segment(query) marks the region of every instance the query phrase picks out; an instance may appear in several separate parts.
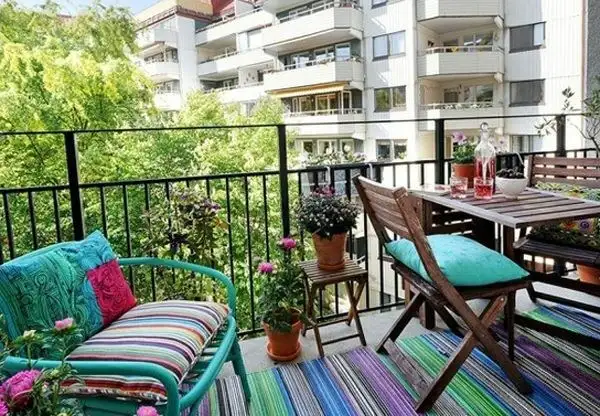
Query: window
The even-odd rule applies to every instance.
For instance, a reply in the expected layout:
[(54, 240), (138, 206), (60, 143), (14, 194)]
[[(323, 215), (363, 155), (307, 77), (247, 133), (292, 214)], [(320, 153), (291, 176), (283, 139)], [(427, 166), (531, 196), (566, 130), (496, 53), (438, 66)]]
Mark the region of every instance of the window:
[(404, 108), (406, 104), (406, 89), (405, 85), (400, 87), (384, 88), (374, 89), (375, 111), (378, 112), (389, 111), (393, 109), (397, 109)]
[(350, 44), (344, 43), (346, 44), (342, 44), (336, 45), (335, 50), (335, 56), (337, 61), (346, 61), (350, 60), (351, 56), (351, 49)]
[(510, 29), (510, 53), (537, 49), (543, 47), (545, 42), (545, 23), (540, 23), (522, 26), (514, 27)]
[(493, 32), (486, 32), (488, 33), (483, 33), (466, 36), (465, 35), (463, 45), (470, 48), (466, 49), (471, 52), (474, 51), (491, 51), (493, 43)]
[(334, 48), (335, 47), (332, 46), (328, 47), (315, 50), (315, 62), (317, 63), (328, 62), (333, 60), (334, 58)]
[(493, 102), (493, 85), (489, 84), (487, 85), (483, 85), (464, 87), (463, 92), (463, 102), (468, 103), (489, 102)]
[(544, 98), (544, 90), (545, 80), (531, 80), (527, 81), (510, 82), (510, 106), (517, 106), (538, 105), (543, 104)]
[(392, 140), (387, 139), (383, 140), (376, 140), (376, 156), (378, 160), (391, 160), (404, 159), (406, 156), (407, 146), (405, 140)]
[(158, 94), (175, 93), (179, 92), (179, 82), (178, 80), (174, 80), (172, 81), (167, 81), (162, 83), (158, 83), (156, 86), (156, 93)]
[(512, 152), (533, 152), (542, 151), (543, 149), (544, 138), (540, 135), (521, 135), (519, 136), (511, 136), (510, 144)]
[(386, 5), (387, 1), (388, 0), (372, 0), (372, 8), (374, 8)]
[(459, 92), (455, 89), (445, 89), (444, 92), (444, 103), (455, 103), (459, 102)]
[(398, 55), (405, 53), (405, 31), (373, 37), (373, 60), (388, 58), (389, 56)]

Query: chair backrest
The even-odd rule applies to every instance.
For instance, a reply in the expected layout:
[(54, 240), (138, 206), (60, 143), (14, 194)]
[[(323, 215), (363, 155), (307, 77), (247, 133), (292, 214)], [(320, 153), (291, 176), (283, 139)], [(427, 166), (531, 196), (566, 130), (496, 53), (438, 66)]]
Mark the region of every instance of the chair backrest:
[(529, 156), (528, 160), (529, 172), (529, 185), (534, 186), (538, 183), (558, 183), (591, 188), (600, 188), (600, 158), (580, 158), (558, 157)]
[(444, 276), (436, 261), (423, 229), (413, 201), (406, 188), (401, 187), (395, 188), (390, 188), (358, 175), (353, 179), (366, 213), (369, 217), (381, 243), (385, 245), (391, 241), (387, 229), (401, 237), (411, 240), (414, 244), (428, 274), (436, 286), (445, 288), (450, 285)]

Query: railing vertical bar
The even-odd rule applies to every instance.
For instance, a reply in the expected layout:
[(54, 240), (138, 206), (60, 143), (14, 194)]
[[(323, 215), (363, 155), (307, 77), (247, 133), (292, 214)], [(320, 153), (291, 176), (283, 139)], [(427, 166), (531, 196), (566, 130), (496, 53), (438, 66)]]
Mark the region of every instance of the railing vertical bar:
[(561, 157), (566, 157), (566, 115), (562, 114), (556, 116), (556, 127), (557, 139), (556, 156)]
[(252, 246), (252, 239), (250, 213), (249, 190), (249, 184), (248, 177), (244, 175), (244, 184), (245, 206), (246, 228), (248, 257), (249, 275), (250, 304), (252, 325), (252, 329), (256, 328), (255, 304), (254, 289), (254, 276), (253, 269)]
[(73, 223), (74, 240), (82, 240), (85, 236), (85, 224), (82, 198), (80, 184), (78, 154), (76, 138), (74, 131), (64, 132), (65, 149), (69, 188), (71, 208), (71, 212)]
[[(302, 184), (302, 173), (298, 171), (297, 175), (298, 181), (298, 194), (299, 200), (301, 200), (303, 195)], [(304, 247), (305, 239), (304, 230), (301, 226), (299, 229), (300, 243), (301, 247)], [(300, 256), (302, 261), (304, 261), (306, 256), (305, 252), (307, 251), (303, 249), (301, 250), (300, 251)]]
[(233, 250), (232, 229), (231, 224), (231, 211), (230, 188), (230, 180), (227, 176), (225, 179), (226, 205), (227, 224), (228, 232), (228, 239), (229, 261), (229, 273), (232, 283), (235, 283), (234, 263), (233, 259), (234, 255)]
[(435, 122), (435, 170), (435, 182), (440, 184), (445, 183), (445, 119), (436, 119)]
[(425, 166), (424, 162), (421, 162), (419, 163), (420, 167), (420, 185), (424, 185), (425, 181)]
[[(364, 262), (367, 273), (369, 273), (369, 263), (368, 240), (368, 223), (367, 216), (363, 214), (363, 224), (365, 247), (365, 257)], [(370, 274), (367, 279), (365, 290), (365, 294), (366, 308), (370, 308)], [(361, 176), (367, 177), (367, 171), (366, 167), (361, 167)]]
[[(345, 192), (346, 196), (350, 201), (351, 197), (352, 185), (351, 172), (349, 168), (345, 168), (344, 171), (345, 179), (344, 177), (345, 183)], [(354, 230), (350, 228), (349, 233), (350, 244), (349, 246), (350, 250), (349, 251), (349, 255), (350, 259), (354, 259)]]
[[(339, 314), (339, 285), (337, 282), (334, 286), (334, 291), (335, 301), (334, 305), (335, 314)], [(329, 181), (333, 190), (334, 190), (335, 193), (336, 187), (335, 174), (335, 170), (332, 166), (329, 170)], [(352, 244), (352, 240), (350, 237), (349, 243), (350, 247)]]
[(285, 237), (289, 236), (291, 231), (290, 220), (289, 188), (288, 165), (288, 156), (287, 158), (288, 148), (286, 126), (282, 124), (277, 125), (278, 139), (279, 163), (280, 200), (283, 235)]
[[(151, 283), (151, 288), (152, 300), (155, 301), (157, 300), (156, 293), (156, 271), (155, 267), (150, 267)], [(144, 200), (145, 212), (149, 212), (151, 205), (149, 184), (145, 182), (144, 187)], [(149, 215), (147, 220), (149, 233), (151, 233), (151, 229), (152, 225), (150, 216)]]
[[(382, 307), (385, 303), (384, 294), (385, 284), (384, 274), (383, 253), (383, 248), (381, 242), (377, 238), (378, 252), (379, 274), (379, 303)], [(382, 183), (382, 170), (380, 166), (377, 166), (374, 173), (376, 182)]]
[[(168, 204), (170, 205), (171, 197), (171, 185), (169, 181), (168, 180), (164, 182), (165, 197), (166, 199)], [(173, 267), (172, 270), (172, 280), (173, 284), (175, 284), (177, 279), (176, 278), (176, 271)], [(168, 227), (170, 231), (172, 228), (172, 220), (170, 216), (169, 215), (168, 222)]]
[(270, 251), (269, 230), (269, 221), (268, 208), (267, 199), (268, 201), (267, 192), (267, 176), (262, 174), (263, 205), (264, 222), (265, 230), (265, 240), (266, 260), (270, 262)]
[[(399, 296), (398, 275), (397, 273), (394, 269), (394, 302), (398, 302), (399, 299), (398, 294)], [(393, 177), (393, 187), (397, 187), (396, 170), (396, 165), (393, 165), (392, 171)], [(393, 235), (393, 239), (396, 240), (398, 235), (394, 233)]]
[[(128, 190), (126, 185), (122, 185), (123, 208), (124, 212), (124, 224), (126, 240), (127, 257), (132, 257), (132, 246), (130, 225), (129, 206)], [(133, 267), (128, 267), (129, 280), (132, 290), (135, 294), (135, 286), (133, 276)]]
[(38, 243), (37, 228), (35, 211), (34, 196), (33, 192), (29, 191), (27, 194), (28, 202), (28, 207), (30, 223), (30, 228), (32, 236), (32, 246), (35, 251), (38, 247)]
[(105, 189), (102, 185), (99, 189), (100, 197), (100, 203), (102, 222), (103, 232), (106, 238), (110, 237), (109, 236), (108, 231), (108, 226), (106, 210), (106, 200)]
[(5, 222), (7, 233), (7, 238), (9, 251), (9, 255), (11, 259), (15, 258), (14, 234), (13, 233), (12, 219), (10, 209), (10, 204), (7, 192), (2, 194), (3, 199), (4, 213), (5, 218)]
[(410, 188), (411, 186), (411, 172), (410, 165), (408, 164), (406, 165), (407, 175), (407, 187)]
[(57, 242), (62, 242), (62, 231), (60, 221), (61, 221), (60, 214), (60, 208), (58, 194), (58, 192), (55, 188), (52, 192), (53, 208), (54, 214), (54, 218), (56, 233), (56, 238)]

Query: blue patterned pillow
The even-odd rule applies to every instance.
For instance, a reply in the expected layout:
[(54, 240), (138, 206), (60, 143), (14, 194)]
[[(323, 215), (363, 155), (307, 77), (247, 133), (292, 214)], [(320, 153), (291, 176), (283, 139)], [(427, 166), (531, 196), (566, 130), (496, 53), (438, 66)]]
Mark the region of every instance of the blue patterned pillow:
[[(435, 258), (441, 270), (447, 279), (455, 286), (481, 286), (521, 279), (529, 275), (528, 272), (503, 255), (480, 244), (473, 240), (462, 236), (454, 235), (434, 235), (427, 237)], [(431, 281), (413, 242), (403, 239), (386, 244), (386, 251), (396, 259), (427, 280)]]

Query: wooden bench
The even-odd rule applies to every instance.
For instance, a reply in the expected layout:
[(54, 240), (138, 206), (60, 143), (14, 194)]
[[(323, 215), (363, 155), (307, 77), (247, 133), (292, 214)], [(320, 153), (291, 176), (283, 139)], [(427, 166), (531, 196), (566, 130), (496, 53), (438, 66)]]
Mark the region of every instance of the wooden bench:
[[(600, 297), (600, 285), (591, 284), (563, 277), (565, 269), (563, 264), (570, 263), (596, 267), (600, 267), (600, 251), (584, 248), (563, 245), (533, 239), (525, 236), (514, 244), (514, 249), (519, 258), (523, 259), (523, 263), (532, 273), (533, 280), (589, 294)], [(557, 183), (591, 188), (600, 189), (600, 158), (578, 158), (529, 156), (528, 160), (530, 187), (542, 183)], [(527, 289), (532, 300), (543, 299), (576, 307), (585, 310), (600, 313), (600, 306), (591, 305), (536, 290), (532, 285)], [(555, 267), (549, 267), (544, 261), (541, 266), (534, 261), (536, 257), (555, 260)], [(524, 262), (524, 255), (532, 255), (532, 261)]]

